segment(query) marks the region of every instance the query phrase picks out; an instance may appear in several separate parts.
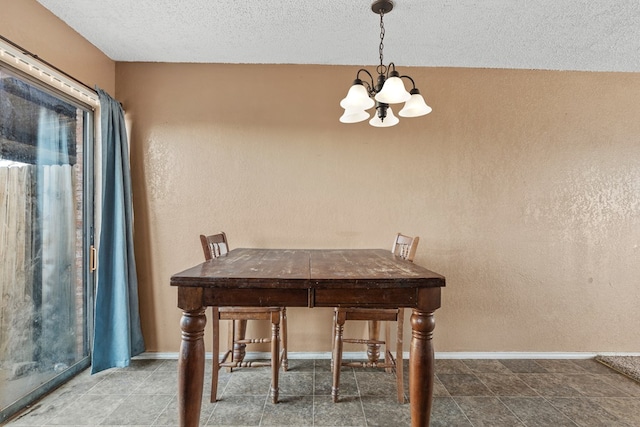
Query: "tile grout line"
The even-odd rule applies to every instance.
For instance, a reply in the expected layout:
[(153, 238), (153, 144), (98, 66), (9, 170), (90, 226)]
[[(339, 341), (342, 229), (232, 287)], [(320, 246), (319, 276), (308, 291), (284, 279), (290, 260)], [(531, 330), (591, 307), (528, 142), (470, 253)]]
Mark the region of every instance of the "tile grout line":
[(178, 396), (176, 392), (172, 397), (172, 398), (168, 400), (167, 404), (159, 411), (157, 415), (151, 423), (150, 426), (154, 426), (160, 417), (167, 409), (171, 404), (174, 396)]
[[(224, 387), (224, 388), (220, 391), (217, 387), (216, 396), (214, 396), (215, 401), (214, 406), (211, 412), (207, 418), (205, 425), (209, 425), (209, 423), (214, 416), (218, 407), (219, 403), (218, 399), (217, 398), (217, 394), (219, 390), (222, 397), (227, 388), (231, 379), (229, 379), (225, 382)], [(211, 395), (212, 391), (210, 391), (210, 395), (209, 400), (211, 399)], [(220, 380), (220, 376), (218, 376), (218, 384)], [(214, 380), (210, 379), (209, 381), (211, 382)], [(204, 389), (204, 385), (203, 383), (203, 387)], [(202, 407), (201, 410), (202, 412)]]
[(312, 387), (312, 427), (315, 427), (315, 414), (316, 392), (316, 360), (314, 360), (313, 366)]
[(260, 420), (258, 424), (258, 426), (262, 426), (263, 424), (265, 414), (269, 400), (269, 392), (267, 392), (263, 405)]
[[(472, 375), (483, 385), (487, 388), (492, 395), (486, 397), (495, 397), (524, 427), (527, 424), (515, 414), (511, 408), (503, 402), (502, 396), (494, 392), (477, 374), (484, 372), (477, 372), (463, 360), (463, 364), (470, 369)], [(451, 396), (454, 402), (460, 411), (473, 427), (474, 424), (470, 418), (457, 401), (456, 397), (466, 397), (464, 396)], [(512, 371), (506, 366), (502, 364), (509, 371), (509, 375), (519, 378), (516, 373)], [(537, 396), (539, 393), (525, 382), (522, 382), (533, 391)], [(446, 386), (443, 383), (443, 385), (446, 390)], [(500, 374), (498, 371), (496, 374)]]
[[(579, 424), (567, 415), (557, 407), (545, 396), (541, 396), (545, 402), (547, 402), (552, 408), (558, 412), (572, 423), (577, 427), (580, 427)], [(563, 398), (567, 398), (572, 399), (576, 397), (561, 397)], [(585, 396), (581, 396), (578, 398), (582, 398)], [(604, 411), (608, 413), (606, 410)], [(613, 416), (616, 418), (618, 417)], [(581, 394), (579, 391), (578, 392)]]
[(460, 411), (465, 418), (469, 423), (471, 426), (475, 426), (475, 425), (468, 416), (467, 414), (462, 408), (456, 399), (456, 397), (468, 397), (466, 396), (451, 396), (451, 398), (453, 402)]
[[(119, 405), (115, 406), (114, 409), (107, 414), (103, 417), (99, 424), (101, 425), (113, 414), (117, 411), (121, 403), (125, 401), (127, 397), (131, 397), (135, 391), (141, 387), (142, 383), (152, 376), (154, 372), (157, 372), (162, 364), (160, 364), (152, 370), (150, 370), (146, 377), (141, 380), (137, 387), (130, 389), (121, 401)], [(109, 375), (110, 376), (114, 375), (112, 371)], [(141, 372), (147, 372), (145, 369)], [(135, 373), (135, 369), (131, 371)]]
[[(533, 396), (497, 396), (498, 400), (502, 403), (511, 414), (513, 414), (516, 419), (521, 422), (523, 426), (527, 426), (526, 422), (517, 415), (502, 399), (504, 397), (516, 397), (529, 398), (533, 398)], [(541, 396), (534, 396), (537, 397), (543, 397)], [(534, 390), (536, 393), (538, 392)]]
[[(549, 399), (548, 396), (541, 396), (544, 401), (548, 403), (549, 405), (575, 425), (578, 426), (578, 423), (568, 416)], [(581, 375), (590, 375), (589, 371), (581, 367), (582, 372), (577, 373), (567, 372), (559, 372), (556, 374), (566, 375), (570, 375), (574, 374)], [(576, 389), (569, 384), (568, 386), (576, 391), (580, 396), (576, 398), (588, 398), (588, 396), (585, 396), (581, 391)], [(598, 406), (600, 407), (607, 413), (615, 418), (617, 418), (615, 415), (611, 414), (599, 405)], [(577, 397), (567, 396), (566, 398), (572, 399)]]
[(559, 413), (565, 418), (569, 420), (576, 427), (580, 427), (580, 425), (573, 419), (567, 415), (553, 404), (547, 397), (543, 396), (544, 401), (548, 403), (551, 407)]
[[(88, 389), (83, 392), (78, 394), (75, 398), (61, 407), (58, 415), (59, 415), (69, 408), (73, 403), (75, 403), (83, 397), (89, 395), (89, 392), (99, 384), (103, 383), (106, 379), (110, 378), (113, 374), (113, 372), (109, 372), (105, 377)], [(48, 422), (57, 415), (52, 415), (51, 417), (46, 417), (41, 426), (45, 426), (52, 425)], [(60, 390), (64, 385), (57, 389)]]
[[(82, 393), (78, 394), (75, 398), (71, 400), (62, 406), (58, 412), (59, 413), (63, 411), (78, 400), (83, 396), (87, 395), (90, 390), (98, 384), (104, 381), (107, 377), (111, 375), (111, 373), (108, 374), (110, 375), (108, 375), (96, 384), (95, 384), (87, 390), (86, 390)], [(38, 425), (42, 426), (46, 426), (49, 420), (53, 418), (56, 415), (54, 414), (49, 417), (45, 417), (45, 418), (41, 424)], [(61, 389), (64, 385), (59, 388), (56, 391)]]
[[(493, 396), (497, 396), (496, 395), (477, 375), (477, 372), (474, 371), (471, 366), (469, 366), (463, 359), (462, 363), (470, 370), (473, 375), (482, 385), (486, 387)], [(475, 427), (475, 425), (471, 420), (466, 412), (465, 412), (456, 399), (456, 396), (452, 396), (452, 399), (454, 403), (470, 424), (473, 427)], [(443, 385), (446, 390), (446, 387), (443, 383)], [(435, 374), (434, 372), (434, 376), (435, 378)]]
[(354, 368), (350, 368), (355, 380), (358, 399), (359, 400), (361, 409), (365, 424), (365, 427), (369, 425), (365, 410), (364, 409), (364, 405), (362, 399), (362, 394), (360, 388), (360, 387), (356, 373)]
[[(548, 404), (555, 410), (577, 427), (578, 425), (572, 418), (567, 415), (552, 403), (548, 398), (549, 397), (544, 395), (530, 385), (525, 381), (521, 379), (519, 375), (515, 375), (526, 384), (536, 395), (535, 397), (540, 398)], [(526, 425), (525, 421), (520, 419), (520, 418), (508, 405), (504, 405), (513, 413), (516, 418)], [(553, 372), (549, 372), (545, 367), (541, 365), (536, 362), (537, 365), (542, 367), (545, 371), (545, 373), (556, 374)], [(580, 375), (584, 374), (588, 374), (588, 370), (581, 368), (583, 372), (579, 372)], [(499, 396), (501, 402), (504, 404), (502, 401), (501, 396)], [(580, 394), (582, 393), (574, 389), (574, 390)], [(565, 374), (560, 372), (559, 374)]]

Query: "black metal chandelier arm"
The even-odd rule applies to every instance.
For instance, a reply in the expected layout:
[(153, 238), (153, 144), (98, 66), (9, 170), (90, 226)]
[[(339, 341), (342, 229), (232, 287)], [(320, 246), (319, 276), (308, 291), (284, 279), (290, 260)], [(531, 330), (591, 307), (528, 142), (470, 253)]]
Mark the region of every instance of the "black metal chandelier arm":
[(416, 89), (415, 83), (413, 79), (409, 76), (407, 75), (403, 75), (399, 77), (401, 78), (405, 78), (411, 81), (413, 87), (412, 88), (412, 89)]
[(371, 80), (372, 83), (373, 81), (373, 77), (369, 71), (363, 68), (362, 68), (358, 70), (357, 74), (357, 78), (360, 79), (360, 72), (364, 72), (368, 75)]
[[(374, 86), (374, 80), (372, 74), (367, 70), (363, 68), (362, 68), (358, 70), (356, 78), (362, 82), (370, 96), (371, 96), (375, 95)], [(366, 73), (369, 77), (371, 81), (371, 83), (365, 80), (360, 79), (360, 72), (362, 72)]]

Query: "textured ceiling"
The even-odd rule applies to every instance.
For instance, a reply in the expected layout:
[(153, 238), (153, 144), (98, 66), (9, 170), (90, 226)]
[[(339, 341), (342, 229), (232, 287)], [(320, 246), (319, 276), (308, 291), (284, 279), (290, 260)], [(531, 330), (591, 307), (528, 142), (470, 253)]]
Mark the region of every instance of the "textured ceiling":
[[(115, 61), (374, 65), (378, 63), (379, 17), (370, 10), (370, 0), (330, 0), (320, 1), (298, 0), (93, 0), (37, 0), (44, 6)], [(500, 68), (640, 72), (640, 0), (396, 0), (394, 10), (384, 18), (386, 30), (384, 56), (385, 64), (392, 61), (401, 66)]]

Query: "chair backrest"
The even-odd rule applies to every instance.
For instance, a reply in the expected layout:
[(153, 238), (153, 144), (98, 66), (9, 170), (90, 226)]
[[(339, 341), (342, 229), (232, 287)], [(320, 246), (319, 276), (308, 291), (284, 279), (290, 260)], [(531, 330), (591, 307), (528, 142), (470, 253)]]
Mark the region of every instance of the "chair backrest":
[(220, 233), (207, 236), (203, 235), (200, 235), (200, 239), (202, 246), (205, 258), (205, 260), (209, 260), (213, 258), (216, 258), (229, 252), (229, 248), (227, 238), (225, 232), (220, 232)]
[(416, 252), (419, 241), (419, 237), (412, 237), (408, 236), (398, 233), (395, 238), (394, 243), (392, 249), (392, 253), (406, 260), (413, 262), (414, 257)]

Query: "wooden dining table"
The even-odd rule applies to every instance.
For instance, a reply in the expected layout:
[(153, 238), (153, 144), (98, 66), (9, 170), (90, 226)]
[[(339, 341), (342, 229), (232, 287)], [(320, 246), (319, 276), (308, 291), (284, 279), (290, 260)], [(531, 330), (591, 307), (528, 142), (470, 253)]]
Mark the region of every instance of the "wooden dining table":
[[(441, 288), (445, 286), (444, 277), (412, 262), (406, 261), (384, 249), (276, 249), (238, 248), (227, 254), (192, 267), (171, 277), (170, 284), (178, 288), (178, 306), (183, 312), (180, 325), (182, 336), (178, 367), (178, 405), (180, 426), (198, 426), (203, 392), (205, 351), (203, 335), (206, 323), (205, 307), (246, 306), (320, 307), (412, 308), (410, 321), (412, 330), (409, 367), (409, 385), (412, 426), (429, 426), (434, 380), (434, 353), (432, 338), (435, 325), (434, 313), (441, 305)], [(277, 394), (277, 383), (272, 386)]]

